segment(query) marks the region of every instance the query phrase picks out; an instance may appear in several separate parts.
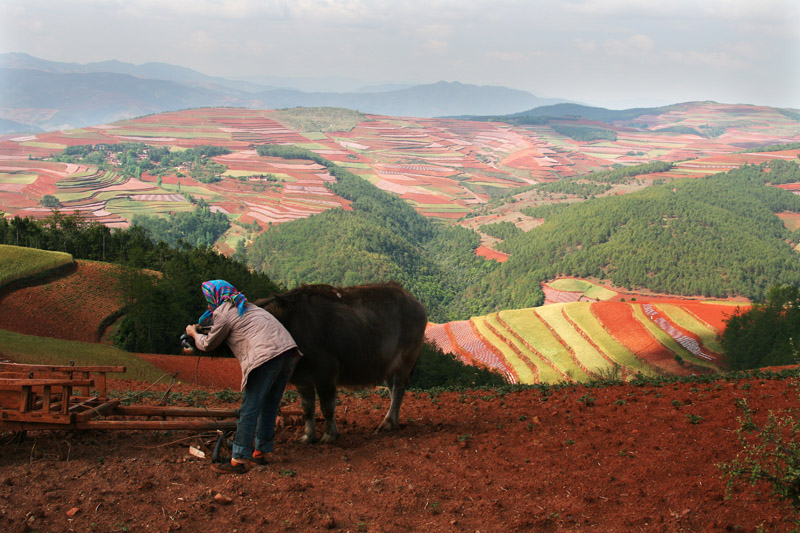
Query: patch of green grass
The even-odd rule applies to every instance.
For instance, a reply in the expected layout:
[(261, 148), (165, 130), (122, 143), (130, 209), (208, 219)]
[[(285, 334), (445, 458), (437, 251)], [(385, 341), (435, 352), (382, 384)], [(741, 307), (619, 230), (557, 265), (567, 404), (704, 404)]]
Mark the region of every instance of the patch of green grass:
[(28, 141), (20, 143), (21, 146), (41, 148), (47, 149), (62, 150), (66, 149), (66, 145), (62, 144), (54, 143), (48, 143), (42, 142)]
[(73, 258), (70, 254), (9, 245), (0, 245), (0, 287), (13, 281), (40, 274), (73, 262)]
[(124, 378), (152, 382), (162, 376), (164, 372), (131, 353), (107, 345), (26, 335), (0, 329), (0, 342), (4, 356), (15, 362), (26, 364), (66, 365), (73, 361), (76, 366), (125, 366), (127, 370), (125, 374), (109, 374), (110, 377)]

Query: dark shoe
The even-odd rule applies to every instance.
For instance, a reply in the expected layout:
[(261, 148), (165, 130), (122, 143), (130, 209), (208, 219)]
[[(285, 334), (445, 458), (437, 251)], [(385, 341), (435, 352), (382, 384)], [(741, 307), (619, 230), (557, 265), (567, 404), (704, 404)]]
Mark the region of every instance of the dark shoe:
[(268, 464), (267, 457), (266, 459), (267, 454), (266, 454), (257, 450), (253, 454), (251, 459), (248, 460), (255, 464), (261, 466)]
[(245, 464), (241, 463), (233, 464), (230, 462), (226, 462), (222, 463), (212, 463), (211, 468), (212, 471), (223, 474), (241, 474), (246, 473), (248, 469)]

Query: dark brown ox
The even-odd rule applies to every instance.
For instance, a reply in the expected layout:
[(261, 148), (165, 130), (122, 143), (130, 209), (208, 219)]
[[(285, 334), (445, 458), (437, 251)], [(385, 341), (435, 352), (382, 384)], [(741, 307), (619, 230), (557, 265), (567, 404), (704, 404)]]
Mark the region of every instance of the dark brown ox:
[(305, 428), (301, 441), (309, 443), (315, 441), (315, 396), (319, 394), (320, 406), (327, 424), (321, 442), (334, 442), (339, 436), (334, 415), (337, 385), (352, 386), (386, 384), (391, 391), (391, 404), (377, 431), (399, 428), (399, 411), (404, 394), (422, 347), (427, 320), (425, 309), (416, 298), (395, 282), (341, 288), (328, 285), (305, 285), (274, 297), (253, 302), (271, 312), (289, 331), (303, 353), (290, 380), (301, 394)]

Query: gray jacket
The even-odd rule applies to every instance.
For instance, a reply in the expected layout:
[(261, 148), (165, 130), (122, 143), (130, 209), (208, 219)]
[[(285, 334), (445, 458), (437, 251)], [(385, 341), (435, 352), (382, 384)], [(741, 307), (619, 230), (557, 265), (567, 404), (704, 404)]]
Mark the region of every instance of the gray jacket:
[[(246, 310), (240, 317), (236, 307), (229, 302), (225, 302), (213, 311), (213, 324), (207, 335), (198, 334), (195, 339), (197, 348), (204, 351), (212, 351), (225, 340), (235, 357), (239, 360), (242, 372), (241, 388), (244, 390), (249, 373), (258, 366), (298, 346), (287, 330), (275, 317), (265, 310), (247, 301)], [(301, 355), (298, 349), (296, 354)]]

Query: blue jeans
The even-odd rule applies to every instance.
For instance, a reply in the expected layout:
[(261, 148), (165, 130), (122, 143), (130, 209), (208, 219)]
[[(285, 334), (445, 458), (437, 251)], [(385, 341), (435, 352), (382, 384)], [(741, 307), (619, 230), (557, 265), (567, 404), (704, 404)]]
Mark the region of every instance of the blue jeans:
[(296, 362), (295, 350), (294, 349), (264, 363), (251, 371), (247, 380), (237, 422), (237, 429), (233, 444), (232, 455), (234, 459), (251, 459), (254, 449), (254, 436), (255, 438), (255, 449), (265, 453), (274, 451), (275, 421), (285, 387)]

